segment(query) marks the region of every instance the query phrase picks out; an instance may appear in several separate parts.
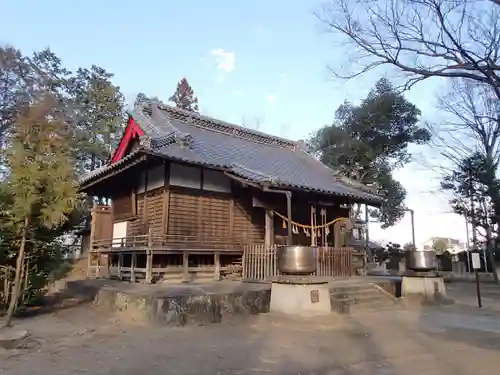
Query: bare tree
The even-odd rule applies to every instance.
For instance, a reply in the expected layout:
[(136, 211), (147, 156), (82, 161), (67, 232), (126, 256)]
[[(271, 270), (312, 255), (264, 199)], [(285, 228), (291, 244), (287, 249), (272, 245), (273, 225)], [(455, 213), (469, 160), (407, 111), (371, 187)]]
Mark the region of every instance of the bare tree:
[(392, 66), (407, 74), (404, 89), (410, 88), (416, 83), (431, 77), (464, 78), (491, 86), (496, 97), (500, 100), (500, 0), (330, 0), (317, 12), (317, 16), (330, 32), (337, 34), (351, 49), (349, 64), (354, 70), (346, 72), (331, 68), (335, 76), (347, 79), (353, 78), (380, 66)]
[(440, 153), (454, 164), (458, 163), (475, 152), (479, 152), (489, 159), (494, 165), (500, 165), (500, 103), (490, 86), (482, 84), (469, 80), (452, 80), (448, 94), (438, 99), (438, 107), (441, 113), (446, 114), (446, 120), (435, 124), (431, 124), (429, 128), (432, 134), (432, 146), (440, 151)]
[(263, 115), (259, 115), (253, 116), (253, 118), (249, 120), (246, 116), (243, 115), (241, 120), (242, 126), (246, 128), (255, 130), (259, 130), (264, 122), (265, 122), (265, 118)]
[(500, 164), (500, 102), (490, 86), (470, 80), (452, 80), (449, 94), (439, 99), (439, 108), (441, 112), (447, 115), (447, 120), (431, 127), (433, 135), (433, 146), (450, 162), (451, 167), (443, 176), (442, 188), (453, 193), (450, 203), (455, 213), (464, 215), (472, 224), (474, 233), (481, 233), (475, 229), (484, 229), (484, 237), (487, 244), (488, 256), (493, 267), (492, 271), (494, 278), (498, 280), (493, 252), (495, 239), (493, 235), (495, 231), (498, 243), (500, 228), (500, 181), (497, 177), (497, 171)]

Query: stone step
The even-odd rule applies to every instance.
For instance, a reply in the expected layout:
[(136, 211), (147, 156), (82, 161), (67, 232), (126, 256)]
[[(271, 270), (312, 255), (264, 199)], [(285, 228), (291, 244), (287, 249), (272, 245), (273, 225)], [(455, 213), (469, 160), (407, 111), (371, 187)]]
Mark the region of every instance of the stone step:
[(369, 290), (374, 289), (374, 286), (370, 284), (362, 283), (364, 284), (337, 286), (335, 286), (330, 289), (331, 293), (336, 293), (353, 292), (366, 290), (371, 289)]
[(402, 310), (404, 307), (397, 302), (377, 301), (369, 303), (365, 303), (357, 305), (351, 306), (351, 313), (364, 312), (384, 311), (393, 310)]
[(330, 294), (332, 309), (342, 313), (350, 313), (358, 311), (370, 311), (387, 310), (397, 308), (401, 307), (400, 306), (396, 298), (383, 291), (374, 285), (364, 285), (362, 286), (334, 288)]
[(386, 295), (381, 290), (376, 288), (377, 287), (371, 287), (369, 288), (353, 290), (334, 291), (334, 292), (330, 291), (330, 294), (336, 296), (350, 295), (351, 296), (359, 296), (377, 294), (382, 294)]

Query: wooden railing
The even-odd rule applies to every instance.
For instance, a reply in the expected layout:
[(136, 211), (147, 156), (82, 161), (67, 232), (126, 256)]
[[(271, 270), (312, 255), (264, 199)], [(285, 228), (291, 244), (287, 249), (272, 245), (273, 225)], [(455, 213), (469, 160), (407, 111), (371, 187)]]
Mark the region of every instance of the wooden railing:
[[(277, 266), (276, 249), (281, 245), (266, 246), (261, 244), (259, 245), (251, 245), (245, 246), (242, 263), (243, 269), (243, 279), (250, 280), (266, 280), (272, 277), (280, 275)], [(327, 247), (319, 247), (317, 270), (314, 275), (337, 278), (346, 278), (351, 276), (355, 273), (352, 264), (352, 257), (353, 249), (348, 247), (341, 248)]]
[(156, 236), (151, 234), (143, 235), (129, 236), (121, 238), (111, 238), (92, 241), (92, 250), (102, 252), (113, 252), (150, 250), (164, 251), (191, 250), (208, 251), (212, 250), (223, 251), (243, 251), (244, 242), (238, 239), (219, 237), (207, 237), (201, 238), (197, 236), (171, 235)]

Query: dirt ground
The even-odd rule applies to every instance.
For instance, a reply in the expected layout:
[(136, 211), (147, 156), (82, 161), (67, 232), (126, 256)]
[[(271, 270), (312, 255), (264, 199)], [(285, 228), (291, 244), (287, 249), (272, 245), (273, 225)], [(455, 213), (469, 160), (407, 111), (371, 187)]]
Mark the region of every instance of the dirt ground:
[(474, 307), (475, 300), (469, 285), (461, 286), (457, 284), (450, 288), (450, 293), (460, 301), (458, 305), (417, 311), (399, 310), (360, 314), (343, 318), (332, 316), (307, 319), (298, 319), (270, 314), (260, 315), (244, 322), (234, 322), (200, 327), (160, 328), (142, 326), (121, 317), (104, 314), (90, 305), (82, 305), (51, 314), (17, 321), (18, 326), (28, 329), (32, 335), (32, 341), (27, 348), (0, 352), (0, 374), (18, 375), (57, 374), (108, 374), (112, 375), (159, 374), (249, 374), (384, 375), (447, 375), (490, 374), (499, 373), (500, 362), (500, 295), (498, 286), (490, 286), (484, 292), (489, 306), (481, 311)]

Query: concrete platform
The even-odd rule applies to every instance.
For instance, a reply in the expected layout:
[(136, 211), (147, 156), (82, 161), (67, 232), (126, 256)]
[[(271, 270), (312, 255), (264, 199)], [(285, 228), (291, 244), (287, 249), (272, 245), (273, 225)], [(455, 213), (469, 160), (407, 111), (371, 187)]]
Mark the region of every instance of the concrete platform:
[(133, 319), (150, 323), (170, 326), (203, 325), (217, 323), (240, 316), (252, 315), (269, 312), (270, 290), (269, 285), (253, 284), (247, 284), (221, 281), (208, 284), (164, 284), (150, 285), (128, 284), (121, 283), (117, 285), (104, 287), (99, 290), (94, 301), (96, 305), (109, 310), (125, 313)]
[[(153, 285), (128, 283), (114, 280), (94, 279), (67, 282), (62, 288), (87, 300), (93, 300), (95, 305), (105, 310), (127, 315), (134, 320), (156, 325), (178, 326), (193, 325), (203, 325), (222, 322), (271, 311), (271, 282), (252, 282), (218, 281), (203, 283), (162, 283)], [(398, 291), (397, 283), (402, 281), (385, 278), (369, 277), (356, 277), (351, 279), (333, 280), (325, 285), (321, 296), (318, 291), (319, 302), (312, 303), (313, 307), (307, 308), (306, 314), (318, 313), (318, 309), (324, 312), (343, 312), (355, 310), (361, 306), (370, 305), (374, 308), (394, 304)], [(365, 294), (367, 287), (374, 284), (385, 291), (385, 300), (381, 301), (377, 293)], [(344, 309), (347, 299), (354, 308)], [(297, 305), (287, 307), (293, 310), (306, 307)], [(310, 301), (310, 291), (306, 292)], [(318, 290), (316, 284), (313, 289)]]

